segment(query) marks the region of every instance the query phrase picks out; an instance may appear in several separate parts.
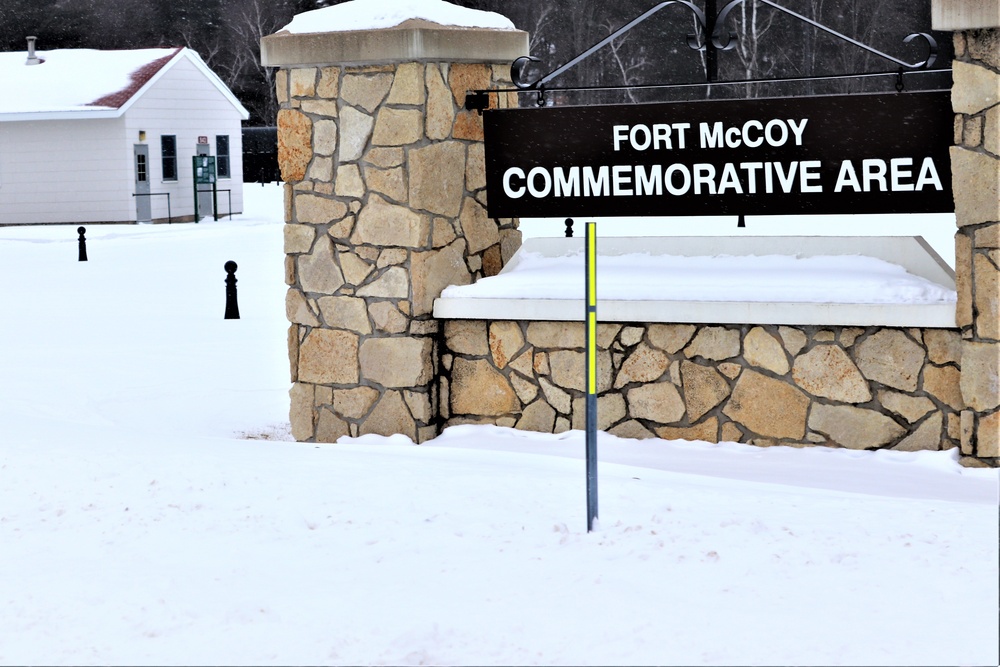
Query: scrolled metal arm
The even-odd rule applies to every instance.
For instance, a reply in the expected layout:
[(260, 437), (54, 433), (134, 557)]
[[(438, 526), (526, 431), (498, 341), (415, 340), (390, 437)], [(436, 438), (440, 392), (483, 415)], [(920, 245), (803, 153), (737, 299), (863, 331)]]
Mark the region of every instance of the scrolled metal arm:
[[(534, 56), (523, 56), (515, 59), (510, 68), (511, 80), (518, 89), (544, 91), (546, 84), (580, 63), (605, 46), (669, 6), (680, 5), (691, 11), (696, 21), (696, 32), (687, 36), (688, 45), (695, 50), (705, 50), (710, 38), (712, 47), (725, 52), (736, 47), (737, 33), (724, 27), (735, 9), (745, 4), (748, 0), (731, 0), (718, 14), (712, 26), (707, 25), (708, 19), (703, 11), (690, 0), (667, 0), (648, 10), (568, 62), (534, 81), (523, 81), (524, 70), (529, 63), (541, 61)], [(770, 0), (755, 0), (761, 3), (893, 63), (906, 70), (930, 69), (936, 61), (938, 52), (938, 43), (929, 33), (915, 33), (907, 36), (902, 43), (908, 44), (920, 37), (925, 41), (928, 51), (927, 58), (917, 63), (909, 63), (889, 55)]]
[(938, 44), (934, 37), (927, 33), (913, 33), (904, 38), (903, 43), (908, 44), (919, 37), (925, 40), (928, 51), (928, 57), (923, 61), (911, 66), (912, 69), (929, 69), (933, 67), (937, 59), (939, 48)]
[(727, 51), (735, 48), (738, 34), (734, 31), (726, 31), (723, 34), (724, 27), (730, 13), (737, 7), (743, 4), (746, 0), (732, 0), (719, 13), (712, 29), (713, 30), (711, 38), (714, 46), (718, 49), (723, 51)]
[(525, 67), (532, 62), (540, 62), (540, 59), (532, 56), (521, 56), (514, 60), (511, 65), (510, 72), (511, 79), (514, 85), (520, 89), (529, 89), (535, 86), (537, 82), (524, 82), (521, 78)]
[[(905, 69), (915, 70), (932, 68), (936, 60), (938, 51), (937, 41), (927, 33), (915, 33), (908, 36), (903, 40), (904, 44), (908, 44), (919, 36), (926, 40), (928, 48), (928, 56), (925, 60), (915, 63), (909, 63), (894, 57), (821, 24), (807, 17), (770, 0), (756, 0), (759, 2), (862, 49), (892, 62)], [(732, 0), (721, 11), (713, 28), (712, 40), (714, 45), (721, 50), (729, 50), (735, 46), (736, 33), (731, 31), (724, 31), (724, 24), (733, 10), (744, 4), (748, 0)]]
[[(511, 67), (511, 77), (515, 86), (520, 89), (541, 89), (549, 82), (589, 57), (602, 48), (660, 11), (672, 5), (680, 5), (687, 8), (694, 14), (699, 31), (707, 34), (706, 18), (704, 12), (689, 0), (668, 0), (657, 5), (636, 18), (570, 61), (533, 82), (526, 82), (521, 79), (525, 66), (530, 62), (539, 62), (539, 59), (529, 56), (523, 56), (516, 59)], [(702, 48), (696, 35), (688, 35), (688, 41), (692, 48)]]
[[(937, 44), (933, 37), (926, 33), (917, 33), (907, 36), (903, 41), (907, 44), (918, 36), (925, 38), (929, 48), (929, 55), (927, 59), (916, 63), (909, 63), (889, 55), (857, 40), (836, 31), (776, 3), (771, 0), (757, 0), (764, 4), (789, 15), (873, 54), (890, 61), (903, 68), (913, 70), (928, 68), (932, 67), (936, 59), (937, 49)], [(733, 0), (740, 3), (746, 0)]]

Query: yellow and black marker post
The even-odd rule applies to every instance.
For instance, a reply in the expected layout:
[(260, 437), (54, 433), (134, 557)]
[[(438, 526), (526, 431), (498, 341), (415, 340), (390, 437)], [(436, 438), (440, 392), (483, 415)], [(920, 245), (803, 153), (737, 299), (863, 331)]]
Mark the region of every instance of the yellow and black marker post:
[(587, 531), (592, 532), (594, 525), (594, 521), (598, 516), (597, 465), (597, 364), (596, 249), (596, 222), (586, 222), (586, 371), (587, 375), (586, 388), (586, 481), (587, 503)]

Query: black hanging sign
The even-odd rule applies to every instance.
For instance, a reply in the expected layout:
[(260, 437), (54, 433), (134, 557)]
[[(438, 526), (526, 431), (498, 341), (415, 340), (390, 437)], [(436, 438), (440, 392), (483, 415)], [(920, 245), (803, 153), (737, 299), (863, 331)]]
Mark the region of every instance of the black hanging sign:
[(556, 108), (488, 110), (484, 115), (489, 216), (494, 217), (763, 215), (953, 212), (949, 148), (953, 141), (953, 114), (948, 91), (933, 92)]

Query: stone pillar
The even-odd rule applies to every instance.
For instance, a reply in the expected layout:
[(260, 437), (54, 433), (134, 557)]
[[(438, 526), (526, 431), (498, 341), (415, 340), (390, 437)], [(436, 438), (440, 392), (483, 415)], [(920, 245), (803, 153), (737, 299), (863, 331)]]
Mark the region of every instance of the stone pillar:
[(958, 291), (956, 321), (962, 332), (961, 387), (965, 408), (961, 416), (961, 446), (964, 465), (997, 466), (1000, 461), (1000, 292), (1000, 0), (933, 0), (933, 28), (954, 31), (955, 54), (952, 99), (955, 114), (955, 145), (952, 149), (952, 168), (958, 230), (956, 237), (956, 280)]
[[(393, 29), (315, 34), (278, 33), (262, 39), (262, 64), (281, 68), (277, 75), (279, 160), (285, 187), (286, 312), (291, 324), (288, 337), (292, 382), (290, 412), (293, 436), (300, 441), (331, 442), (343, 435), (403, 434), (420, 443), (436, 436), (438, 427), (436, 385), (439, 326), (432, 316), (433, 301), (448, 284), (465, 284), (498, 272), (521, 244), (516, 219), (496, 220), (487, 217), (482, 116), (464, 109), (466, 91), (510, 86), (509, 63), (528, 52), (526, 32), (445, 27), (422, 21), (409, 21)], [(517, 102), (512, 94), (491, 94), (492, 105), (506, 106)]]

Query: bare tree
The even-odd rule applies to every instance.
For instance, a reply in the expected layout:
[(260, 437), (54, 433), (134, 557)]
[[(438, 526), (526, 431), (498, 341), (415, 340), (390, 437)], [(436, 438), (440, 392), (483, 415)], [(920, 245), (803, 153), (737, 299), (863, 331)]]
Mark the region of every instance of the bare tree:
[(243, 92), (242, 99), (257, 123), (271, 125), (276, 122), (278, 107), (275, 90), (275, 70), (262, 65), (260, 59), (260, 38), (278, 31), (292, 19), (295, 8), (292, 3), (282, 3), (269, 0), (232, 0), (224, 22), (225, 31), (229, 44), (226, 74), (231, 81), (230, 86)]
[[(624, 48), (632, 36), (628, 33), (612, 41), (608, 44), (611, 60), (621, 77), (621, 83), (626, 87), (625, 92), (630, 102), (636, 103), (637, 99), (634, 90), (630, 87), (640, 83), (639, 73), (645, 69), (649, 63), (648, 59), (642, 53), (629, 55)], [(610, 20), (606, 19), (600, 27), (610, 36), (618, 27), (611, 24)]]
[[(739, 13), (735, 20), (736, 43), (733, 51), (738, 63), (738, 73), (734, 78), (749, 80), (770, 77), (775, 70), (777, 62), (773, 54), (775, 45), (766, 43), (775, 18), (773, 10), (766, 9), (762, 10), (757, 0), (746, 0), (739, 8)], [(749, 84), (745, 88), (745, 97), (752, 97), (760, 88)]]
[(544, 43), (543, 39), (548, 33), (550, 25), (556, 13), (554, 5), (550, 4), (539, 4), (534, 5), (537, 12), (532, 18), (531, 29), (528, 29), (529, 37), (529, 53), (535, 53), (539, 51)]
[[(39, 35), (39, 48), (133, 48), (186, 45), (198, 51), (251, 112), (251, 124), (274, 124), (277, 111), (273, 71), (260, 65), (259, 39), (280, 29), (298, 12), (339, 4), (346, 0), (0, 0), (0, 49), (24, 50), (26, 34)], [(747, 0), (734, 10), (725, 28), (738, 32), (734, 50), (717, 53), (722, 78), (738, 79), (837, 74), (894, 69), (892, 64), (763, 4), (760, 0)], [(661, 12), (553, 81), (552, 87), (627, 85), (704, 81), (698, 72), (706, 72), (705, 52), (692, 54), (687, 45), (687, 34), (700, 32), (692, 13), (679, 4)], [(532, 78), (566, 63), (620, 27), (656, 5), (652, 0), (451, 0), (463, 6), (502, 13), (530, 34), (530, 53), (543, 60), (526, 75)], [(778, 0), (779, 3), (853, 38), (910, 62), (920, 57), (915, 43), (905, 48), (901, 41), (908, 33), (928, 31), (931, 23), (929, 3), (910, 0)], [(780, 95), (862, 90), (862, 84), (849, 79), (843, 82), (813, 82), (781, 88)], [(702, 91), (641, 93), (631, 90), (625, 99), (637, 101), (670, 95), (691, 96)], [(778, 88), (749, 87), (728, 92), (749, 95)], [(950, 57), (950, 40), (941, 35), (942, 63)], [(588, 104), (598, 98), (589, 92), (572, 99)], [(698, 7), (705, 7), (705, 0), (693, 0)]]

